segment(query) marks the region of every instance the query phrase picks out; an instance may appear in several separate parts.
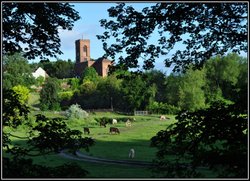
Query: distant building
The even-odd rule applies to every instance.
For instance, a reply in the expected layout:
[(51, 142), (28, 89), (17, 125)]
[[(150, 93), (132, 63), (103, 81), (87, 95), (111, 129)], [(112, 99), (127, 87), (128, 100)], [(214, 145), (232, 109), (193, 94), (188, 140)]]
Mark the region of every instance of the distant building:
[(100, 76), (104, 77), (108, 75), (109, 67), (112, 63), (110, 60), (102, 58), (100, 58), (94, 61), (90, 59), (90, 40), (86, 39), (80, 39), (75, 41), (76, 58), (75, 69), (75, 73), (77, 76), (81, 76), (83, 72), (87, 67), (91, 67), (95, 68), (95, 69), (99, 76)]
[(40, 67), (36, 70), (36, 71), (31, 74), (37, 79), (40, 75), (41, 76), (45, 79), (45, 78), (49, 77), (45, 70)]

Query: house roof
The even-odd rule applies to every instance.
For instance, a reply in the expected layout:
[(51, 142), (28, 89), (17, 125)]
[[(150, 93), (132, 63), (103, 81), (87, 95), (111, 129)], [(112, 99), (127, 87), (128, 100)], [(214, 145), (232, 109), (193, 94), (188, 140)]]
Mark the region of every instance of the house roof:
[(39, 71), (43, 71), (44, 72), (46, 77), (48, 77), (49, 76), (45, 70), (43, 68), (39, 67), (31, 74), (34, 74), (38, 72)]

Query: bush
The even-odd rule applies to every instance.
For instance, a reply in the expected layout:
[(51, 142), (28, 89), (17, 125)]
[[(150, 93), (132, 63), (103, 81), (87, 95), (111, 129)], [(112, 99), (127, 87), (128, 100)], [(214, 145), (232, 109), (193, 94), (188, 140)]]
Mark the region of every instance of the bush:
[(83, 129), (81, 128), (86, 127), (91, 127), (95, 125), (97, 125), (97, 121), (96, 120), (89, 117), (88, 118), (80, 119), (75, 119), (67, 122), (67, 125), (72, 128), (76, 128), (82, 132), (83, 132)]
[(85, 126), (87, 126), (96, 125), (97, 123), (97, 121), (96, 120), (92, 118), (92, 119), (89, 118), (84, 120)]
[(45, 80), (46, 79), (42, 76), (38, 76), (40, 77), (37, 77), (35, 85), (38, 86), (42, 86)]
[(180, 108), (164, 103), (160, 102), (155, 102), (151, 103), (148, 107), (148, 109), (151, 113), (162, 114), (177, 114), (180, 110)]
[(58, 96), (58, 92), (60, 88), (59, 86), (58, 79), (54, 78), (48, 78), (40, 93), (40, 109), (44, 111), (45, 110), (60, 110), (59, 100)]
[(63, 92), (60, 92), (58, 95), (60, 100), (69, 100), (73, 97), (74, 93), (73, 91), (67, 91)]
[(131, 122), (133, 119), (132, 118), (124, 117), (119, 117), (121, 118), (116, 118), (118, 122), (126, 122), (129, 118)]
[(86, 111), (82, 110), (78, 104), (73, 104), (73, 106), (72, 104), (66, 112), (66, 117), (69, 119), (83, 119), (87, 117), (88, 117), (88, 113)]
[(77, 78), (72, 78), (70, 79), (69, 79), (68, 83), (71, 87), (72, 90), (74, 90), (78, 89), (80, 80)]
[(95, 118), (95, 119), (97, 123), (104, 122), (111, 124), (112, 124), (112, 118), (104, 117), (100, 117), (102, 118)]
[(19, 101), (24, 104), (25, 103), (27, 103), (28, 102), (29, 94), (30, 91), (29, 90), (27, 87), (20, 85), (16, 85), (18, 86), (14, 86), (12, 89), (18, 96)]
[(173, 106), (171, 105), (165, 104), (165, 108), (164, 111), (165, 109), (165, 114), (178, 114), (178, 113), (181, 109), (178, 107)]

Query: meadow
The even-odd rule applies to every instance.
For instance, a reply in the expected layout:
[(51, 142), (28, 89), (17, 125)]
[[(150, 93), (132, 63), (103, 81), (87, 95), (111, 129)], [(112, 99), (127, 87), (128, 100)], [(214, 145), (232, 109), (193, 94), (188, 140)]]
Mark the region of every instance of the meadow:
[[(39, 103), (38, 95), (33, 94), (29, 103), (31, 110), (29, 117), (30, 121), (35, 119), (35, 115), (40, 113), (50, 118), (59, 117), (63, 118), (67, 124), (72, 129), (76, 129), (81, 131), (84, 137), (91, 137), (95, 140), (95, 144), (90, 147), (89, 151), (85, 151), (84, 149), (78, 150), (83, 154), (95, 157), (116, 160), (131, 160), (128, 155), (130, 148), (135, 148), (135, 154), (134, 161), (142, 161), (151, 162), (155, 157), (157, 150), (150, 146), (150, 139), (157, 134), (160, 130), (164, 130), (167, 126), (176, 122), (175, 115), (166, 115), (170, 119), (160, 120), (160, 115), (141, 115), (135, 116), (119, 114), (112, 112), (98, 112), (90, 113), (87, 118), (80, 120), (68, 120), (62, 112), (48, 111), (40, 111), (35, 108)], [(41, 156), (32, 157), (34, 163), (47, 166), (58, 166), (65, 163), (75, 162), (90, 173), (87, 176), (87, 178), (151, 178), (155, 176), (148, 167), (143, 167), (130, 166), (101, 163), (94, 163), (81, 160), (75, 160), (64, 157), (58, 154), (49, 154)], [(105, 127), (101, 127), (97, 121), (95, 120), (102, 117), (118, 119), (122, 118), (132, 120), (132, 127), (126, 127), (125, 122), (120, 121), (115, 125), (109, 124)], [(20, 137), (25, 137), (25, 127), (21, 127), (16, 130), (12, 130), (14, 135), (18, 135)], [(10, 138), (16, 143), (25, 146), (27, 140), (15, 137)], [(109, 128), (115, 126), (120, 130), (120, 134), (109, 134)], [(90, 131), (90, 134), (83, 134), (83, 127), (89, 127)], [(208, 175), (207, 177), (213, 177), (213, 174), (205, 169), (204, 173)], [(169, 159), (172, 159), (174, 156), (170, 154)]]
[[(155, 157), (156, 148), (150, 147), (150, 138), (156, 134), (159, 131), (166, 128), (171, 123), (175, 121), (174, 116), (170, 116), (172, 119), (161, 121), (157, 115), (152, 115), (148, 116), (133, 116), (136, 120), (132, 122), (132, 127), (126, 127), (124, 122), (119, 122), (114, 126), (120, 129), (120, 134), (109, 134), (109, 127), (114, 125), (108, 124), (106, 128), (96, 124), (89, 126), (90, 130), (90, 134), (88, 135), (83, 133), (83, 136), (95, 138), (95, 145), (90, 148), (89, 153), (84, 150), (79, 150), (84, 154), (100, 158), (103, 158), (115, 160), (129, 160), (128, 153), (130, 148), (135, 148), (135, 158), (132, 160), (143, 161), (152, 161)], [(63, 157), (57, 154), (48, 154), (50, 155), (40, 156), (33, 158), (34, 162), (35, 163), (48, 166), (56, 166), (65, 163), (72, 162), (76, 162), (89, 172), (87, 177), (92, 178), (145, 178), (152, 177), (151, 171), (147, 168), (136, 167), (107, 164), (93, 163), (75, 160), (71, 160)], [(131, 116), (122, 115), (113, 113), (103, 112), (88, 115), (90, 119), (101, 117), (111, 117), (109, 118), (127, 117), (131, 119)], [(77, 129), (83, 132), (84, 121), (78, 120), (65, 120), (71, 129)], [(52, 112), (40, 112), (49, 117), (62, 117), (60, 114)], [(25, 137), (24, 130), (20, 128), (13, 134)], [(17, 144), (21, 144), (25, 145), (25, 139), (12, 138)], [(31, 112), (31, 117), (34, 113), (35, 112)], [(40, 113), (37, 110), (35, 113)]]

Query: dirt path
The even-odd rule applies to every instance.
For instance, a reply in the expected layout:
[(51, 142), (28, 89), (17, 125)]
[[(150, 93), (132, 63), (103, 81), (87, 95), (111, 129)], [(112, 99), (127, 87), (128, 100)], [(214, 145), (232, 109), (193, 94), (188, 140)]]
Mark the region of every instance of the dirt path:
[(148, 167), (152, 166), (152, 163), (150, 162), (126, 160), (113, 160), (101, 158), (89, 156), (81, 153), (82, 152), (77, 151), (76, 154), (77, 155), (73, 155), (65, 152), (65, 150), (64, 150), (60, 152), (59, 155), (65, 157), (63, 158), (68, 158), (70, 159), (82, 161), (96, 163), (112, 164), (119, 165), (131, 166), (140, 167)]

